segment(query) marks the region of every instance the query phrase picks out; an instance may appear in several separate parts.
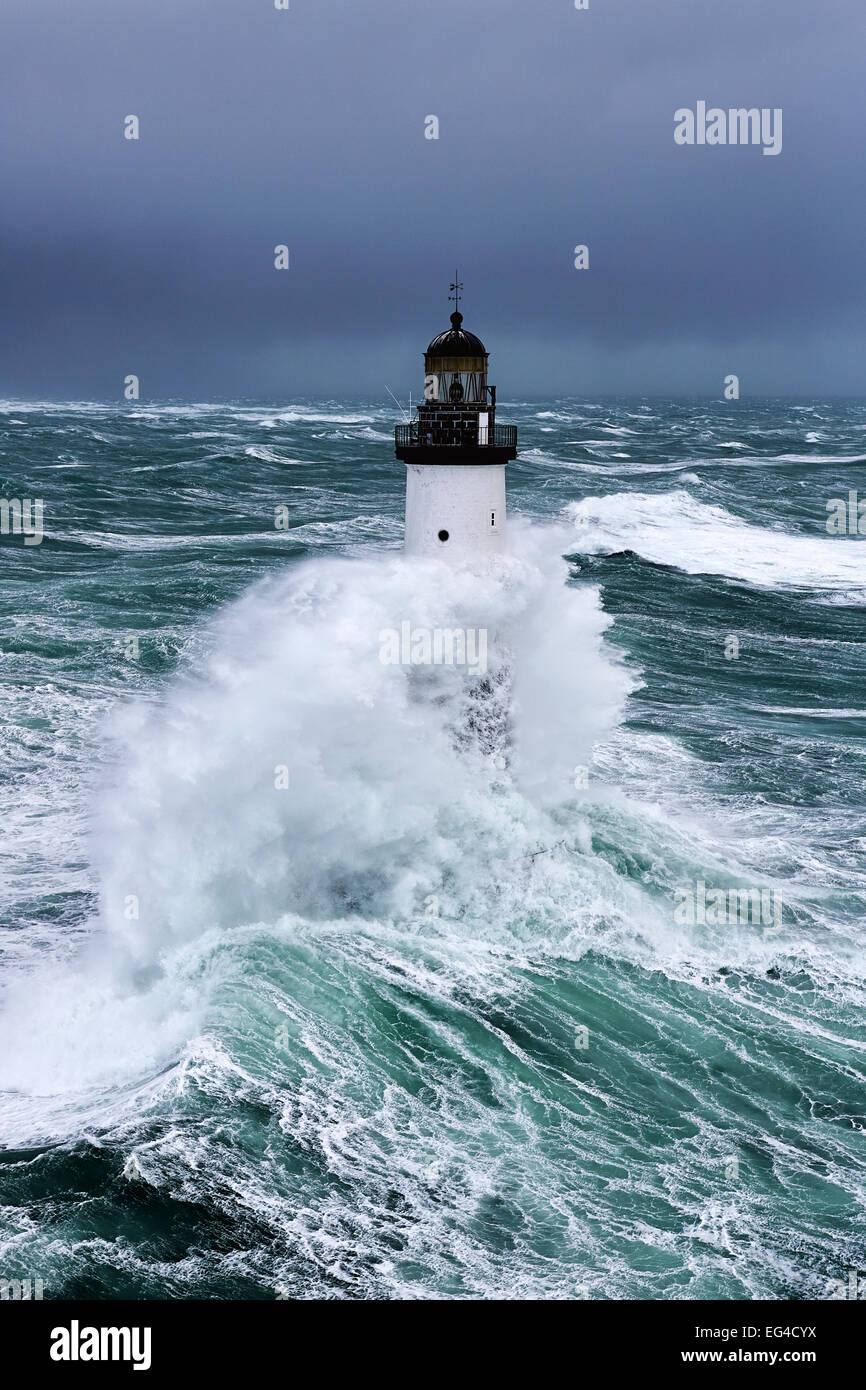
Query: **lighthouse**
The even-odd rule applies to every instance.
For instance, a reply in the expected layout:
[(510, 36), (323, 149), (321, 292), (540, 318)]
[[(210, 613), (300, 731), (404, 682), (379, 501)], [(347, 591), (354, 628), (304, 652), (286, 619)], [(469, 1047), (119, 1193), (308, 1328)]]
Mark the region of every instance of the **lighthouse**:
[(425, 402), (417, 407), (417, 418), (395, 429), (396, 455), (406, 465), (405, 550), (408, 554), (441, 558), (457, 564), (500, 553), (505, 547), (506, 511), (505, 466), (517, 453), (517, 426), (496, 425), (496, 387), (487, 384), (488, 354), (478, 336), (464, 329), (459, 305), (462, 286), (456, 278), (450, 296), (456, 304), (449, 329), (435, 336), (425, 352)]

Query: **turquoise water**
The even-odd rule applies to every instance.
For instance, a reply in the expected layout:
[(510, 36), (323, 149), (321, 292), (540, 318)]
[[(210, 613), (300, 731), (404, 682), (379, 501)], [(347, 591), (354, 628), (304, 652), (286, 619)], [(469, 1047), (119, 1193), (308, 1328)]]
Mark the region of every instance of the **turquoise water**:
[[(520, 427), (520, 459), (509, 469), (510, 555), (493, 573), (457, 576), (401, 557), (403, 471), (392, 455), (393, 406), (341, 399), (330, 403), (128, 406), (5, 404), (0, 411), (0, 496), (44, 499), (43, 544), (0, 537), (2, 804), (0, 1091), (0, 1277), (42, 1277), (47, 1297), (721, 1299), (827, 1297), (828, 1282), (864, 1268), (864, 1018), (866, 553), (858, 536), (827, 534), (827, 502), (859, 486), (866, 463), (866, 403), (506, 402), (499, 415)], [(403, 623), (485, 627), (491, 666), (483, 685), (459, 669), (383, 665), (380, 635)], [(676, 902), (710, 889), (773, 890), (782, 920), (684, 920)]]

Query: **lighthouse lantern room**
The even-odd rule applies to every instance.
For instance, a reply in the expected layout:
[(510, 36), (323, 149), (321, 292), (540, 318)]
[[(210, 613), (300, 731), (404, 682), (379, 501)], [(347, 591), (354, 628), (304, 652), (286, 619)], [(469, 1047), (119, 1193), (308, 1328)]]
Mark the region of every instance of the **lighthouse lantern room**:
[[(405, 552), (462, 562), (504, 550), (506, 513), (505, 464), (516, 457), (517, 427), (496, 425), (496, 388), (487, 383), (488, 355), (480, 338), (462, 328), (463, 318), (458, 306), (451, 316), (451, 328), (434, 338), (425, 352), (425, 397), (413, 422), (395, 427), (396, 453), (406, 466)], [(455, 278), (452, 297), (459, 307), (461, 285)]]

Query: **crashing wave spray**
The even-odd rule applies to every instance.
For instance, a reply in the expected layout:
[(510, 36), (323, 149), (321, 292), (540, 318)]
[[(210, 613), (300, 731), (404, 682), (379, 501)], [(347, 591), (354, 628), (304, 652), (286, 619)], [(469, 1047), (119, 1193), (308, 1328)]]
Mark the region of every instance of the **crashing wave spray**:
[[(601, 641), (608, 624), (594, 589), (568, 587), (564, 529), (514, 526), (511, 553), (479, 573), (409, 557), (309, 560), (256, 586), (217, 618), (203, 641), (207, 652), (172, 686), (161, 706), (135, 705), (118, 714), (112, 732), (119, 751), (114, 785), (103, 793), (93, 847), (103, 887), (99, 922), (77, 968), (50, 967), (10, 992), (0, 1034), (3, 1088), (14, 1092), (7, 1131), (51, 1133), (66, 1127), (64, 1095), (77, 1107), (96, 1087), (143, 1084), (177, 1059), (202, 1026), (219, 975), (214, 958), (236, 932), (289, 920), (312, 932), (324, 923), (380, 923), (413, 931), (431, 894), (439, 894), (468, 934), (509, 931), (523, 909), (509, 899), (507, 866), (562, 838), (548, 812), (573, 797), (572, 771), (619, 719), (632, 680)], [(415, 630), (488, 628), (488, 669), (481, 683), (460, 666), (423, 667), (382, 662), (380, 634), (409, 620)], [(507, 712), (508, 748), (501, 741)]]

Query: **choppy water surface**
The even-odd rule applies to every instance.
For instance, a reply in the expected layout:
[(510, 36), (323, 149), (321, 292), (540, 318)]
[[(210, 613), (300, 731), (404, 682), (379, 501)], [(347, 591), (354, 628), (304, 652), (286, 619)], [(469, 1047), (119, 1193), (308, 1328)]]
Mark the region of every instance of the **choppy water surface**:
[[(403, 473), (390, 444), (395, 409), (379, 402), (140, 406), (4, 404), (0, 410), (0, 496), (45, 500), (43, 544), (0, 537), (2, 838), (0, 1080), (2, 1277), (42, 1277), (46, 1297), (395, 1298), (819, 1298), (850, 1269), (864, 1270), (864, 1020), (866, 552), (858, 535), (828, 535), (826, 504), (864, 483), (866, 404), (841, 402), (675, 403), (636, 401), (505, 403), (499, 416), (520, 426), (521, 457), (510, 470), (511, 553), (493, 573), (457, 576), (401, 558)], [(485, 628), (491, 665), (483, 689), (461, 670), (382, 664), (379, 635), (408, 621), (414, 627)], [(781, 923), (687, 918), (675, 905), (697, 887), (775, 890), (784, 906)]]

